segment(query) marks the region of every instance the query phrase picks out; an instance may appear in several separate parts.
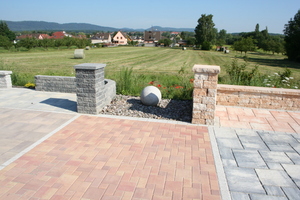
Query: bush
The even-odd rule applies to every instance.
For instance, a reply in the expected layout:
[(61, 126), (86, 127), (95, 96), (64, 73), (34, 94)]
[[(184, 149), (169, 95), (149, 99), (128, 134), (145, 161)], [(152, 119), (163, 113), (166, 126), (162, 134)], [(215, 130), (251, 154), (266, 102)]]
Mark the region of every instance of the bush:
[(202, 50), (210, 50), (211, 48), (211, 43), (207, 41), (204, 41), (201, 47)]

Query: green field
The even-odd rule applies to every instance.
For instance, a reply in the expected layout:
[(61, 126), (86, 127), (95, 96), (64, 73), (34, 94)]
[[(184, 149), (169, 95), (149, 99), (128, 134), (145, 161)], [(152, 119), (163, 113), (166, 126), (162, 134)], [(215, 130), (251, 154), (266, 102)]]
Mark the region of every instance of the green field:
[[(106, 71), (106, 77), (110, 78), (123, 67), (132, 67), (134, 73), (145, 74), (153, 74), (157, 73), (162, 74), (177, 74), (180, 69), (184, 69), (188, 75), (192, 75), (192, 68), (194, 64), (200, 64), (217, 65), (221, 66), (221, 77), (226, 75), (225, 65), (230, 65), (233, 58), (238, 57), (241, 63), (244, 62), (243, 58), (244, 54), (232, 51), (228, 54), (214, 51), (186, 50), (155, 47), (116, 47), (112, 48), (97, 48), (85, 51), (86, 59), (73, 59), (74, 49), (54, 50), (35, 50), (19, 52), (10, 52), (2, 50), (0, 54), (0, 70), (10, 70), (26, 78), (28, 82), (34, 82), (34, 75), (49, 75), (74, 76), (74, 70), (72, 66), (83, 63), (103, 63), (107, 64)], [(290, 68), (295, 79), (300, 81), (300, 64), (288, 61), (285, 56), (268, 54), (256, 52), (247, 53), (249, 70), (257, 64), (259, 67), (259, 71), (263, 73), (270, 74), (281, 71), (286, 67)]]

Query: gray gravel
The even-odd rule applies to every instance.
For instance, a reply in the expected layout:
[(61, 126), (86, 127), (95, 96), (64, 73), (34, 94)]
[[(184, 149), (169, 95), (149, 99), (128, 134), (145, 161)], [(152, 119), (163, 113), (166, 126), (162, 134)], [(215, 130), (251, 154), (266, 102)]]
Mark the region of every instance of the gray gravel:
[(122, 95), (117, 95), (113, 100), (110, 105), (104, 107), (100, 114), (105, 114), (123, 116), (140, 117), (145, 118), (160, 119), (173, 120), (187, 122), (191, 122), (192, 116), (192, 100), (178, 100), (162, 99), (160, 103), (156, 106), (146, 106), (142, 104), (139, 97), (126, 96)]

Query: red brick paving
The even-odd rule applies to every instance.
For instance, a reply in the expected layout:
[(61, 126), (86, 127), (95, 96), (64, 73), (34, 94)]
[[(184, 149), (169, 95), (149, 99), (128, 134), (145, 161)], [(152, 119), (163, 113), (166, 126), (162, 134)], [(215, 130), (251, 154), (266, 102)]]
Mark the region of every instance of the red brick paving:
[(217, 106), (216, 115), (219, 119), (220, 126), (224, 127), (239, 128), (243, 128), (259, 130), (272, 131), (283, 132), (296, 133), (300, 133), (300, 112), (294, 111), (278, 111), (262, 109), (247, 108), (235, 107)]
[(137, 199), (190, 199), (217, 200), (221, 199), (216, 171), (207, 127), (130, 120), (105, 118), (93, 116), (81, 116), (42, 143), (0, 171), (0, 199)]

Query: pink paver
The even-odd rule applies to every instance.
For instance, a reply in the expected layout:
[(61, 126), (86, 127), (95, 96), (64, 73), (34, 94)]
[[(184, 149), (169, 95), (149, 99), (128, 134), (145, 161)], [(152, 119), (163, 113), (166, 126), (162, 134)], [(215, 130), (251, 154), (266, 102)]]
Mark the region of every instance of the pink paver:
[(188, 125), (179, 125), (166, 123), (135, 121), (136, 120), (115, 119), (92, 116), (81, 116), (39, 145), (0, 171), (0, 199), (137, 199), (198, 199), (217, 200), (221, 199), (216, 171), (207, 127)]
[(258, 130), (273, 131), (295, 133), (300, 133), (300, 112), (294, 111), (275, 111), (263, 109), (246, 108), (236, 107), (217, 106), (216, 113), (216, 117), (219, 117), (220, 126), (224, 127), (239, 128), (245, 128)]

